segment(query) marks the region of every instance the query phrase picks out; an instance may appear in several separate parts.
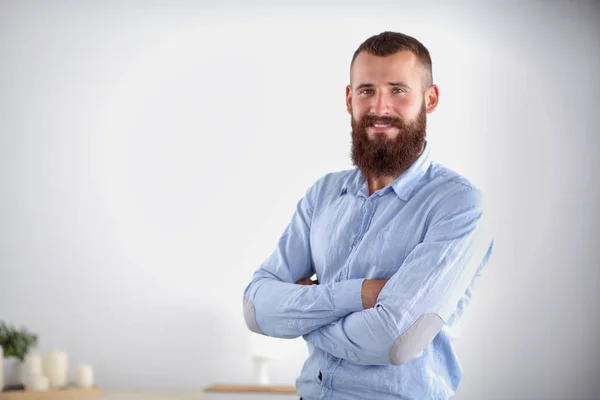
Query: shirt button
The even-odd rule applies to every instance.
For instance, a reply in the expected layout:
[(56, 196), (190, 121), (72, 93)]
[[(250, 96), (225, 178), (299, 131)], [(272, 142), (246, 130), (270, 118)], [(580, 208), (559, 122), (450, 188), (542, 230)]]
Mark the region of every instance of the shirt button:
[(323, 393), (327, 392), (328, 389), (326, 387), (322, 387), (322, 389), (321, 389)]

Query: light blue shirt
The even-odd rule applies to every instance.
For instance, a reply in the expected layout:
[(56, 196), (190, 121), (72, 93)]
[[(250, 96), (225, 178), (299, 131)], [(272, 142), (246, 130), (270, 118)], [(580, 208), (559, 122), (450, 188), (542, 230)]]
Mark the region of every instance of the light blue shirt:
[[(317, 180), (298, 203), (292, 218), (271, 255), (258, 269), (244, 292), (244, 315), (248, 329), (261, 334), (282, 338), (303, 337), (307, 342), (309, 355), (296, 382), (298, 394), (305, 400), (322, 399), (340, 400), (349, 399), (447, 399), (455, 393), (461, 379), (462, 369), (452, 344), (459, 319), (471, 299), (474, 283), (489, 259), (493, 246), (481, 192), (465, 178), (430, 159), (430, 143), (412, 166), (387, 186), (369, 196), (368, 183), (358, 169), (330, 173)], [(380, 293), (375, 307), (363, 310), (361, 288), (364, 279), (389, 279)], [(294, 283), (316, 273), (319, 285), (299, 285)]]

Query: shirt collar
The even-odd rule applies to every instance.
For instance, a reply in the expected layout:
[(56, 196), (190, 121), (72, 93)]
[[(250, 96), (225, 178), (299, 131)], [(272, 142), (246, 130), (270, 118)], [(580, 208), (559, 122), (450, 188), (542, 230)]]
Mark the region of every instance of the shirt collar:
[[(429, 168), (431, 164), (430, 146), (426, 140), (424, 149), (422, 153), (412, 165), (386, 187), (380, 190), (380, 195), (385, 194), (391, 188), (401, 200), (406, 201), (410, 196), (420, 180)], [(340, 196), (348, 193), (368, 197), (368, 185), (364, 176), (357, 167), (348, 177), (342, 186), (340, 192)]]

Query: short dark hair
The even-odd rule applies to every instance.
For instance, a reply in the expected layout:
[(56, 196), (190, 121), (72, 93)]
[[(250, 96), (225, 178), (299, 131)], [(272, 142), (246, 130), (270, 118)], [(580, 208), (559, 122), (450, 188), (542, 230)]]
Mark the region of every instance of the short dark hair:
[(358, 54), (364, 51), (376, 56), (388, 56), (404, 50), (411, 51), (418, 59), (424, 69), (424, 90), (431, 86), (433, 82), (432, 67), (432, 61), (428, 49), (419, 41), (413, 37), (401, 33), (386, 31), (370, 37), (363, 42), (354, 53), (350, 67), (351, 68)]

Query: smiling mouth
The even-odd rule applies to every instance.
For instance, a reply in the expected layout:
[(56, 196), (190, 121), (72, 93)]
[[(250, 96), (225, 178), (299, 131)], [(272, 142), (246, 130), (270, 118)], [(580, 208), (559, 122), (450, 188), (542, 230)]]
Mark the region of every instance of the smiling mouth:
[(390, 123), (373, 123), (369, 125), (370, 130), (373, 132), (386, 132), (390, 130), (391, 129), (395, 129), (396, 127), (394, 124)]

